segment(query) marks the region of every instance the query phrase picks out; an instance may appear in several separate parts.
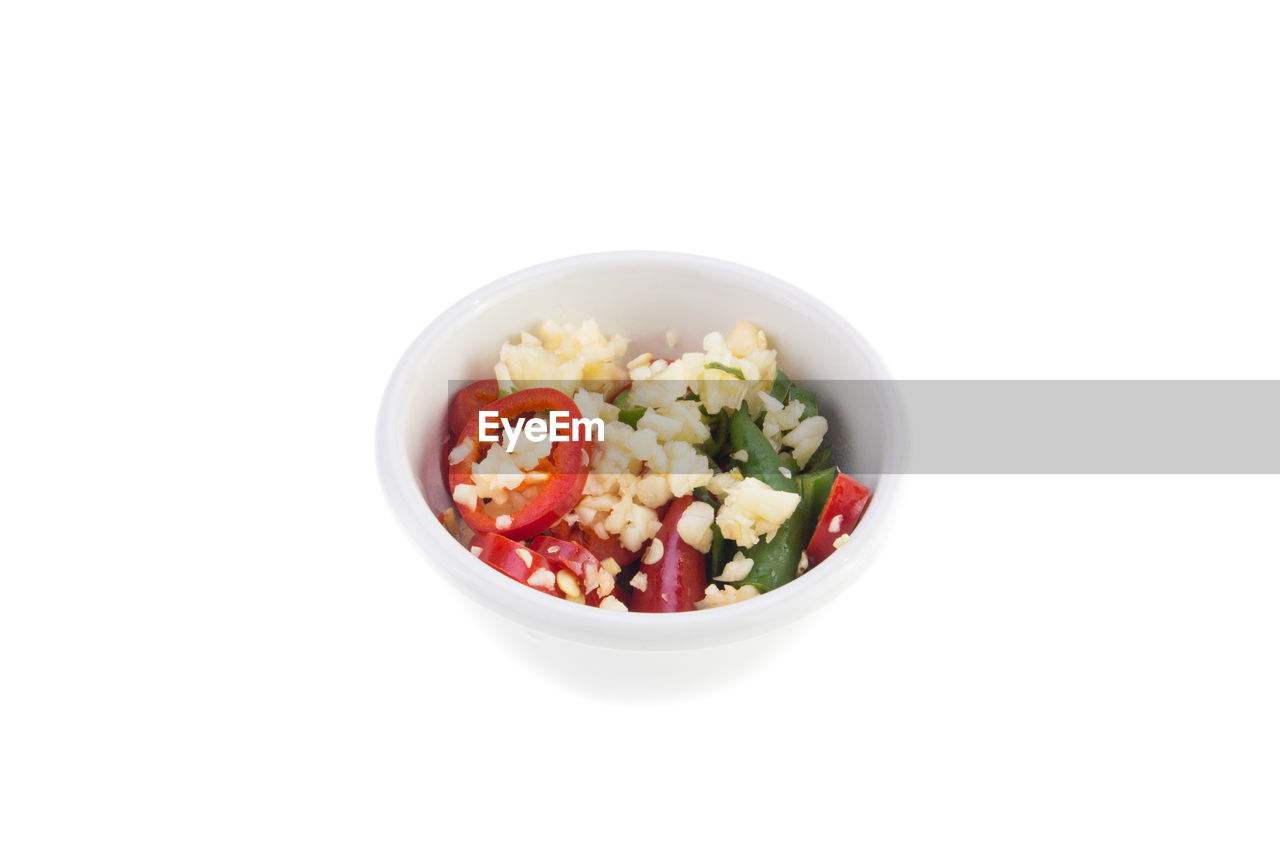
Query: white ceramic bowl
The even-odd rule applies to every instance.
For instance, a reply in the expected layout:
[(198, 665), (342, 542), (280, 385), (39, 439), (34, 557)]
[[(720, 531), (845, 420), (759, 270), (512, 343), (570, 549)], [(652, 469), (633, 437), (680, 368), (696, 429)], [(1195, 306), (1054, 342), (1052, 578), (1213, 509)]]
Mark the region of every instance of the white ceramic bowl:
[(491, 376), (500, 343), (546, 319), (572, 323), (594, 318), (606, 334), (619, 333), (633, 340), (629, 353), (668, 351), (662, 334), (673, 327), (681, 335), (677, 350), (697, 349), (706, 332), (727, 331), (741, 319), (764, 327), (781, 366), (793, 379), (888, 379), (878, 356), (846, 320), (807, 293), (764, 273), (720, 260), (668, 252), (626, 251), (569, 257), (522, 270), (474, 291), (436, 318), (408, 348), (390, 379), (382, 401), (376, 436), (377, 464), (386, 496), (397, 518), (434, 568), (477, 603), (538, 633), (591, 645), (630, 650), (675, 650), (708, 647), (749, 638), (788, 624), (833, 598), (860, 576), (885, 522), (897, 485), (893, 475), (905, 432), (898, 402), (887, 382), (851, 383), (847, 393), (820, 395), (820, 408), (831, 424), (829, 435), (838, 464), (874, 491), (873, 500), (848, 543), (827, 560), (789, 584), (752, 600), (720, 608), (677, 614), (618, 613), (571, 604), (519, 584), (480, 563), (441, 527), (434, 515), (450, 505), (438, 466), (451, 380)]

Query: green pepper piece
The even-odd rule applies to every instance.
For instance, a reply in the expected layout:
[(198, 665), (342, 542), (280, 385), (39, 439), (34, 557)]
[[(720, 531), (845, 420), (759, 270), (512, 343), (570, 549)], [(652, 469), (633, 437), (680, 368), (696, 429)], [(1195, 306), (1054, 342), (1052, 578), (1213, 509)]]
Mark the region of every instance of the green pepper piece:
[(815, 392), (804, 390), (793, 385), (790, 390), (788, 402), (798, 400), (803, 403), (804, 410), (800, 418), (802, 421), (817, 414), (818, 413), (817, 402), (817, 396)]
[(618, 416), (618, 420), (633, 428), (637, 428), (638, 422), (647, 410), (642, 407), (635, 407), (621, 410)]
[(729, 434), (731, 444), (735, 452), (742, 450), (747, 451), (748, 461), (742, 465), (742, 475), (760, 480), (776, 491), (797, 493), (798, 489), (794, 481), (781, 473), (784, 463), (749, 415), (747, 408), (744, 404), (734, 415), (730, 423)]
[(795, 513), (801, 517), (802, 539), (806, 545), (812, 536), (820, 515), (826, 504), (837, 474), (836, 467), (826, 467), (819, 470), (810, 471), (797, 476), (797, 483), (802, 500)]
[(812, 472), (818, 471), (830, 467), (834, 464), (832, 460), (832, 453), (830, 447), (824, 445), (812, 456), (805, 467), (805, 470)]
[[(711, 435), (701, 446), (703, 453), (710, 459), (715, 459), (724, 449), (729, 433), (729, 419), (723, 410), (712, 416), (709, 426)], [(701, 409), (706, 416), (705, 409)]]
[(789, 394), (792, 387), (792, 383), (788, 376), (779, 368), (769, 394), (784, 405), (787, 403)]
[(770, 541), (761, 541), (744, 553), (753, 560), (752, 568), (742, 583), (755, 585), (763, 591), (772, 590), (794, 579), (797, 575), (800, 558), (813, 533), (837, 476), (836, 467), (830, 467), (798, 475), (795, 480), (802, 499), (794, 512)]
[(713, 578), (721, 573), (729, 558), (727, 554), (726, 541), (718, 526), (714, 522), (711, 526), (712, 534), (712, 544), (708, 554), (707, 567), (707, 575), (708, 583), (711, 583)]
[(612, 404), (621, 410), (632, 408), (631, 403), (632, 390), (629, 386), (617, 394), (612, 400)]
[[(798, 506), (796, 512), (783, 524), (770, 541), (761, 541), (745, 551), (745, 555), (754, 561), (748, 576), (740, 583), (753, 585), (764, 591), (772, 590), (795, 578), (802, 549), (807, 540), (803, 539), (804, 526)], [(783, 463), (778, 454), (753, 421), (744, 405), (735, 414), (730, 425), (730, 440), (734, 450), (746, 450), (749, 460), (741, 466), (744, 476), (756, 478), (777, 491), (799, 493), (797, 482), (781, 473)]]
[(798, 387), (783, 371), (778, 370), (773, 384), (770, 391), (770, 395), (785, 405), (794, 400), (798, 400), (805, 406), (801, 421), (818, 413), (816, 393)]
[(775, 589), (794, 579), (797, 575), (800, 556), (808, 540), (803, 537), (803, 525), (797, 515), (801, 510), (798, 506), (796, 512), (781, 526), (771, 541), (762, 540), (743, 553), (754, 561), (748, 574), (739, 585), (753, 585), (765, 592)]
[(733, 376), (740, 380), (745, 380), (745, 376), (742, 371), (738, 368), (725, 365), (722, 363), (713, 361), (705, 363), (706, 368), (718, 370), (725, 373)]

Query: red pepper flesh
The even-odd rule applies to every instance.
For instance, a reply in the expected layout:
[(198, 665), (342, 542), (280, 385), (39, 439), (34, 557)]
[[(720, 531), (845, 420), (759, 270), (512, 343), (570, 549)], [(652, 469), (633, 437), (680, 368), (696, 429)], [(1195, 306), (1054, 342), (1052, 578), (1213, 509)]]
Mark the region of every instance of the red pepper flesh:
[(600, 561), (588, 549), (580, 544), (544, 535), (531, 540), (528, 547), (545, 557), (555, 570), (566, 569), (573, 573), (579, 580), (583, 580), (591, 573), (600, 570)]
[(533, 586), (528, 583), (530, 577), (541, 569), (546, 570), (554, 577), (555, 570), (544, 556), (519, 543), (499, 534), (493, 533), (480, 533), (472, 538), (469, 548), (478, 559), (513, 579), (538, 590), (563, 599), (564, 595), (553, 579), (550, 590), (544, 586)]
[[(609, 583), (609, 593), (602, 595), (602, 578), (609, 573), (601, 567), (601, 561), (584, 546), (575, 542), (544, 535), (536, 538), (530, 542), (529, 547), (546, 558), (554, 571), (567, 570), (577, 578), (584, 595), (585, 605), (598, 607), (602, 599), (611, 594), (625, 603), (625, 599), (620, 595), (622, 587), (614, 583)], [(589, 589), (591, 579), (597, 584)]]
[[(508, 516), (510, 523), (502, 528), (498, 528), (496, 517), (485, 512), (479, 502), (473, 509), (457, 503), (458, 510), (465, 522), (476, 532), (500, 532), (512, 539), (522, 539), (544, 531), (576, 506), (583, 492), (589, 467), (588, 441), (580, 435), (576, 440), (571, 434), (566, 440), (551, 442), (548, 479), (530, 502), (517, 512)], [(547, 388), (534, 388), (516, 392), (484, 405), (473, 413), (459, 435), (454, 451), (470, 442), (467, 452), (449, 466), (448, 479), (451, 495), (460, 484), (473, 484), (471, 469), (494, 443), (480, 441), (480, 412), (491, 412), (510, 422), (545, 411), (564, 411), (572, 423), (581, 417), (580, 411), (570, 398), (559, 391)]]
[(455, 437), (459, 436), (472, 416), (479, 410), (499, 397), (499, 390), (496, 378), (471, 383), (455, 393), (449, 405), (447, 420), (450, 434)]
[[(632, 586), (630, 609), (639, 612), (678, 612), (694, 610), (696, 602), (702, 598), (706, 582), (706, 556), (681, 538), (677, 529), (678, 521), (695, 499), (690, 495), (672, 501), (664, 515), (662, 525), (653, 541), (661, 544), (661, 557), (652, 564), (643, 564), (637, 568), (637, 576), (644, 574), (646, 579), (642, 589)], [(646, 549), (646, 556), (652, 551)]]
[(840, 536), (850, 534), (864, 513), (871, 496), (871, 491), (848, 475), (840, 473), (836, 478), (806, 550), (806, 554), (811, 567), (826, 559), (836, 550), (834, 543)]
[(549, 534), (557, 538), (567, 540), (585, 546), (600, 562), (612, 558), (622, 567), (629, 566), (640, 558), (640, 552), (627, 549), (616, 535), (601, 537), (591, 529), (561, 521), (550, 528)]

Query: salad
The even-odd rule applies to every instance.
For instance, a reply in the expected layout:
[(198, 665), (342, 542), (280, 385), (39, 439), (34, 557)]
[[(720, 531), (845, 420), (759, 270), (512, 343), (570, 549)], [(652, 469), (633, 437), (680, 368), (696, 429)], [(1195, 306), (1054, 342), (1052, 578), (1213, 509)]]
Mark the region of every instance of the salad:
[(454, 393), (448, 409), (448, 438), (440, 454), (453, 505), (437, 518), (480, 562), (529, 587), (570, 602), (616, 611), (681, 612), (733, 604), (776, 589), (816, 566), (846, 543), (870, 501), (871, 491), (835, 466), (816, 395), (791, 380), (777, 365), (777, 354), (760, 328), (742, 321), (726, 335), (711, 332), (697, 351), (677, 353), (678, 335), (666, 332), (666, 355), (645, 352), (627, 360), (628, 340), (616, 335), (606, 337), (594, 321), (564, 326), (550, 321), (501, 345), (492, 378), (471, 383)]

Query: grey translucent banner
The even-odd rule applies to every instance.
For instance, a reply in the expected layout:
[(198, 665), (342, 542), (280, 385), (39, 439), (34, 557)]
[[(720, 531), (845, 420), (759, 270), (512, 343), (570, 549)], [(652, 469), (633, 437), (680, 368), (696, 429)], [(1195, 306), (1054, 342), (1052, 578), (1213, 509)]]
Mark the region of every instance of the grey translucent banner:
[[(904, 412), (909, 438), (902, 471), (914, 473), (978, 474), (1050, 473), (1055, 474), (1280, 474), (1280, 382), (1216, 380), (1131, 380), (983, 381), (903, 381), (891, 383)], [(841, 383), (825, 383), (828, 395), (853, 392)]]
[[(884, 474), (1280, 474), (1280, 380), (811, 380), (795, 379), (795, 386), (816, 394), (818, 413), (829, 421), (828, 440), (840, 465), (853, 473)], [(754, 382), (740, 397), (759, 395), (762, 385)], [(740, 384), (735, 379), (715, 384), (723, 390)], [(451, 394), (465, 383), (450, 383)]]

